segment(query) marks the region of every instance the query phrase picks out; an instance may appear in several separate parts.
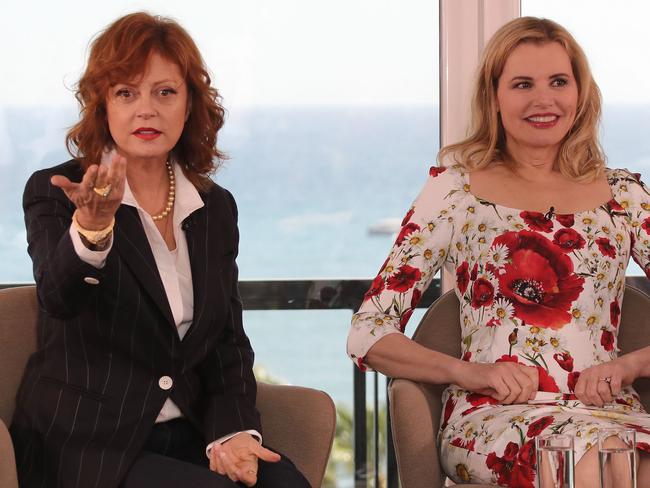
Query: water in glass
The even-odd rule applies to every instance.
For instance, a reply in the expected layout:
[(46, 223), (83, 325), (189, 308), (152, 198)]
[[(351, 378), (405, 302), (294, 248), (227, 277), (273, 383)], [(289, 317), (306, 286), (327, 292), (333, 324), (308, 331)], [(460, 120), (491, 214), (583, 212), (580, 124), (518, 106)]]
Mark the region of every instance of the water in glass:
[(571, 437), (563, 435), (549, 435), (537, 437), (536, 442), (537, 464), (537, 488), (574, 488), (574, 457), (573, 440)]

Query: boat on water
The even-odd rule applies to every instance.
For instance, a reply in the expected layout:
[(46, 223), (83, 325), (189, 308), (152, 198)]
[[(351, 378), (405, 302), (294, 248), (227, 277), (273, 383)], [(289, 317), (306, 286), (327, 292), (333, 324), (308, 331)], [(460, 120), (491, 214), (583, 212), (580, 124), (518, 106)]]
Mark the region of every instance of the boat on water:
[(367, 230), (368, 234), (373, 235), (392, 235), (397, 234), (400, 228), (401, 220), (400, 218), (384, 218), (375, 223), (370, 225)]

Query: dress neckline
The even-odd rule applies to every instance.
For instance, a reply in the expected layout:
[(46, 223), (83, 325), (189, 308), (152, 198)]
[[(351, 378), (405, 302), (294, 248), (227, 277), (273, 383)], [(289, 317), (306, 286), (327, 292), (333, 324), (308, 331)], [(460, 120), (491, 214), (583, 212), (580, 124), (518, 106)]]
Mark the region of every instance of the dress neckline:
[(530, 210), (512, 207), (494, 202), (478, 196), (472, 193), (469, 178), (469, 171), (460, 171), (463, 182), (467, 193), (477, 202), (481, 204), (520, 213), (524, 212), (545, 215), (548, 219), (558, 216), (581, 215), (587, 213), (594, 213), (601, 209), (607, 210), (611, 208), (617, 209), (621, 209), (620, 204), (616, 201), (610, 180), (612, 171), (610, 168), (605, 168), (605, 172), (610, 190), (611, 198), (607, 201), (602, 203), (594, 208), (582, 210), (570, 213), (559, 213), (555, 212), (553, 207), (550, 207), (546, 213), (535, 210)]

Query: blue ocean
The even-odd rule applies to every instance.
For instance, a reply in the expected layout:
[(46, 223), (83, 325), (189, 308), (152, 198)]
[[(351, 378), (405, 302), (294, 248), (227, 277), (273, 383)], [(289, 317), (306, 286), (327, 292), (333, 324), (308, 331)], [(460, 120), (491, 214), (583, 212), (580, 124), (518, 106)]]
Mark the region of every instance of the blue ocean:
[[(372, 234), (367, 229), (387, 219), (400, 219), (423, 184), (438, 149), (438, 109), (432, 106), (375, 107), (352, 106), (299, 108), (285, 107), (232, 108), (220, 137), (220, 145), (230, 156), (214, 179), (233, 193), (238, 203), (241, 239), (239, 261), (241, 279), (332, 278), (373, 277), (392, 244), (392, 236)], [(257, 363), (281, 381), (324, 389), (339, 403), (352, 404), (352, 365), (345, 355), (345, 342), (351, 311), (245, 312), (246, 327), (257, 354)], [(27, 179), (33, 171), (70, 159), (63, 145), (65, 128), (76, 121), (74, 110), (4, 108), (0, 113), (0, 282), (33, 282), (30, 259), (27, 255), (21, 204), (22, 190)], [(626, 167), (650, 176), (650, 106), (606, 106), (601, 136), (611, 167)], [(631, 272), (639, 274), (638, 268), (631, 268)]]

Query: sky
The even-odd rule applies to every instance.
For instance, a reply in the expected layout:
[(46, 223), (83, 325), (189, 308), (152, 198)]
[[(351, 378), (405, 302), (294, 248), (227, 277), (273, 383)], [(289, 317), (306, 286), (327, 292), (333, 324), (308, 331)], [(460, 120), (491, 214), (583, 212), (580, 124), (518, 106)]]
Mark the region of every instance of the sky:
[[(2, 48), (0, 107), (31, 106), (75, 107), (72, 90), (84, 66), (89, 40), (119, 15), (142, 9), (176, 18), (193, 36), (205, 58), (226, 105), (376, 105), (433, 104), (438, 98), (438, 2), (434, 0), (227, 0), (168, 0), (91, 2), (87, 0), (24, 1), (5, 2), (0, 20), (0, 44)], [(607, 103), (650, 103), (650, 67), (645, 23), (650, 16), (650, 3), (645, 0), (522, 0), (522, 14), (550, 17), (568, 27), (586, 51)]]

